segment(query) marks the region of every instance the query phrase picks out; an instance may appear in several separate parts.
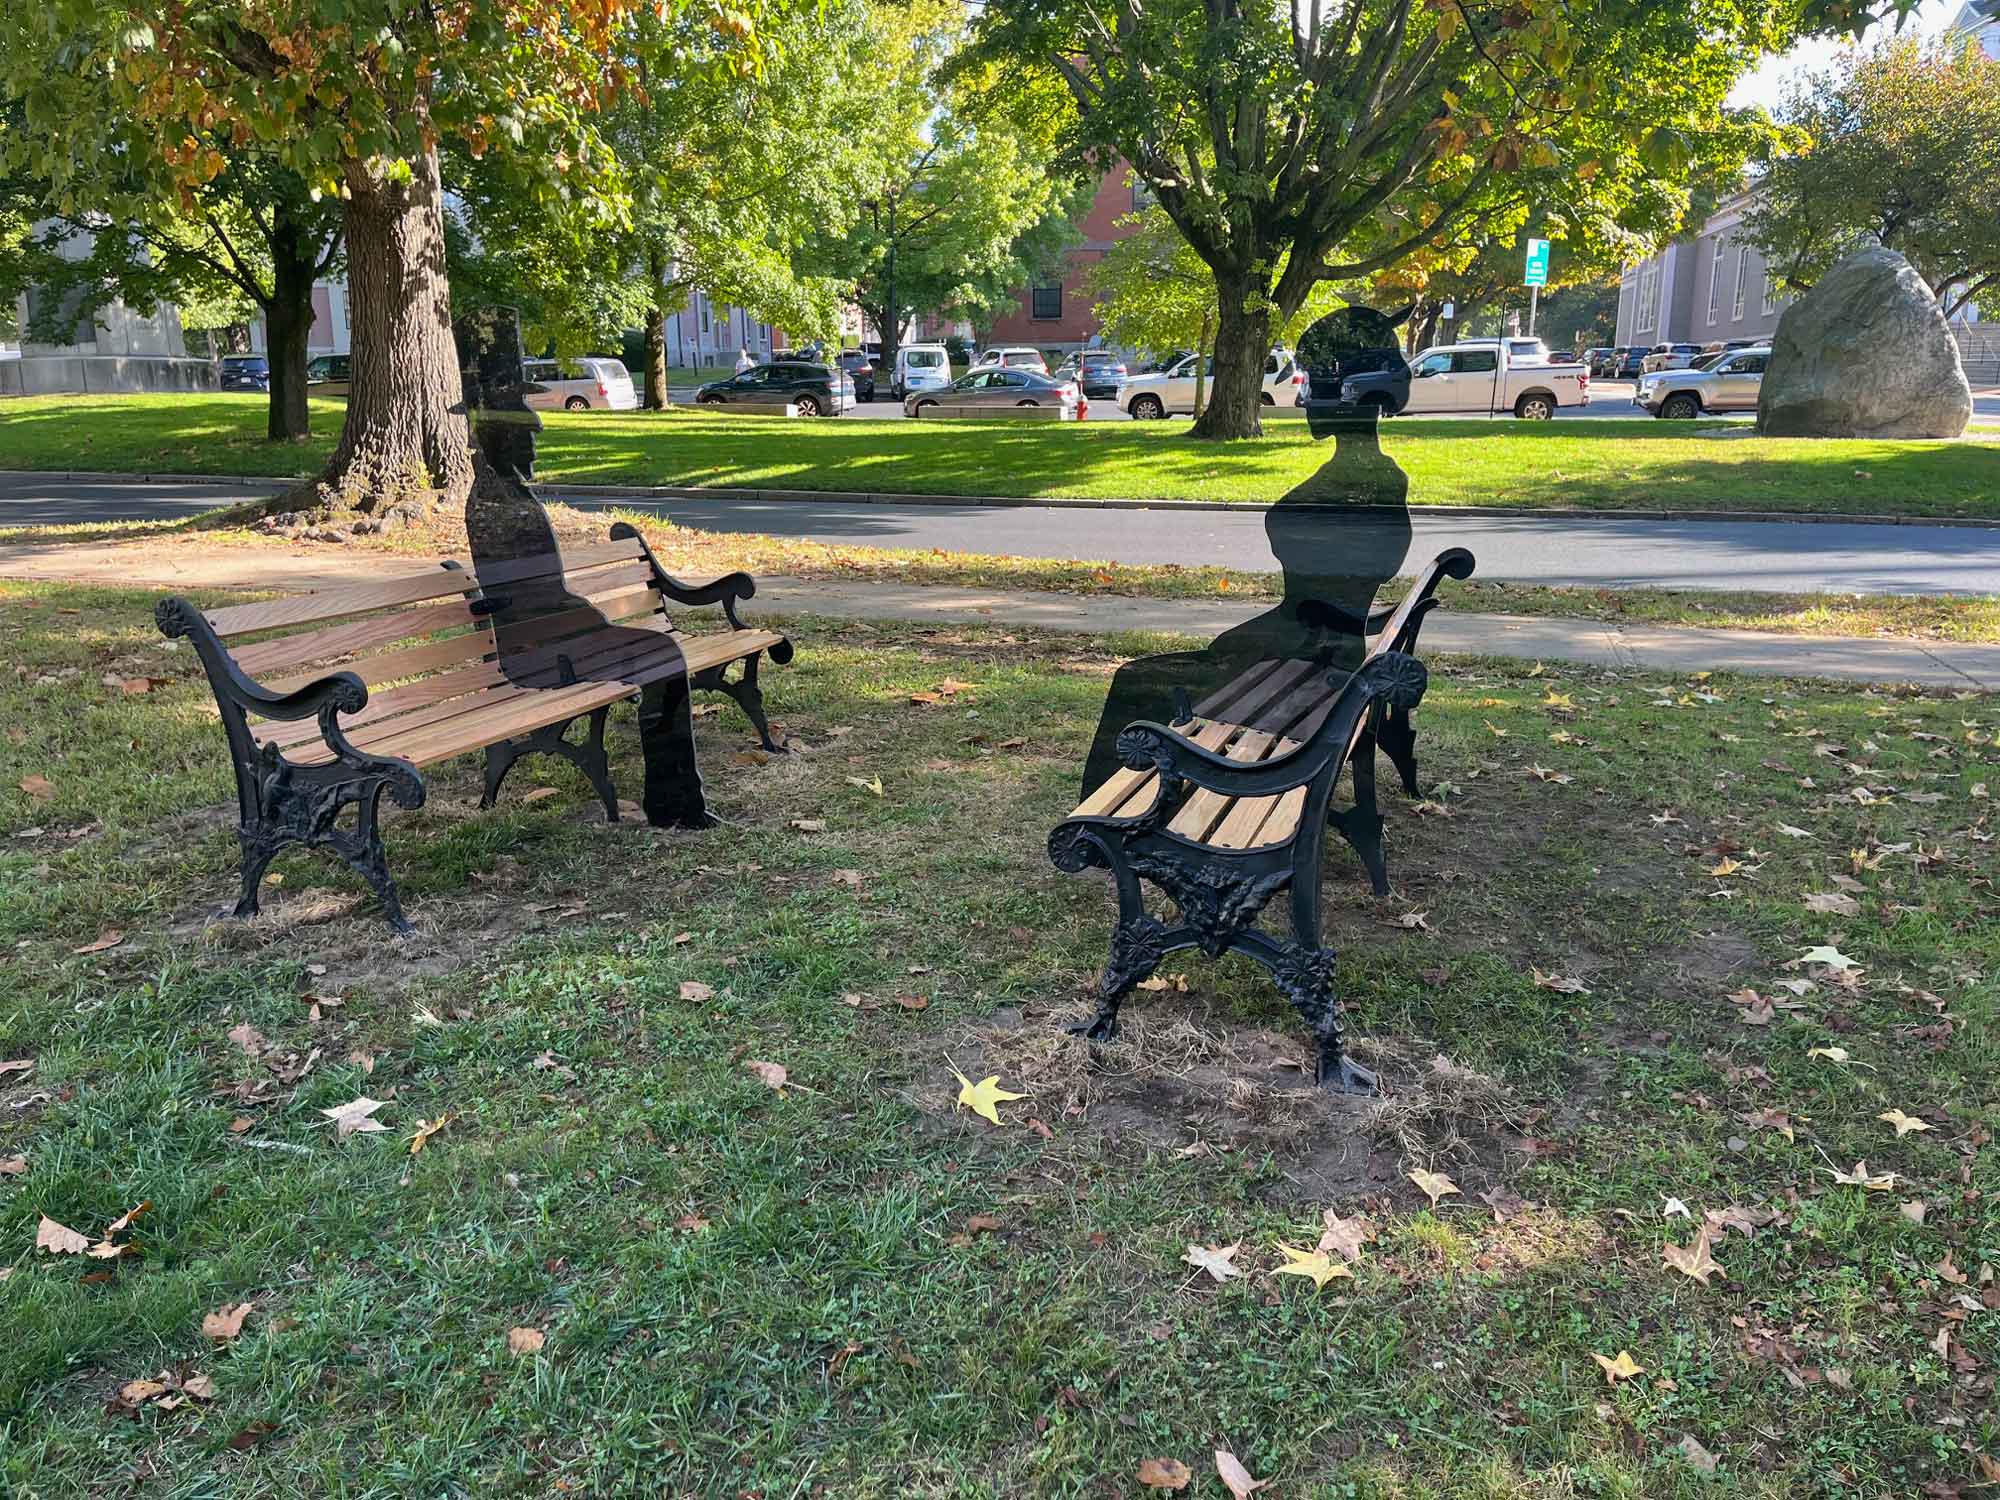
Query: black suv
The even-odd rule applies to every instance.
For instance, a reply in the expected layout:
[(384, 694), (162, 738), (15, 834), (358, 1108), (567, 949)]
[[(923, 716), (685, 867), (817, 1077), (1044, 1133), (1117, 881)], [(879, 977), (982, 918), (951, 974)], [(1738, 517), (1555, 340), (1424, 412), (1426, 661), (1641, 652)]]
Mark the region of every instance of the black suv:
[(244, 356), (227, 356), (223, 358), (219, 381), (221, 390), (268, 392), (270, 385), (270, 368), (266, 357), (259, 355)]
[(762, 402), (795, 404), (801, 416), (837, 415), (855, 401), (855, 384), (846, 372), (822, 363), (784, 360), (756, 366), (738, 375), (704, 384), (696, 391), (695, 402), (700, 405)]
[(871, 402), (875, 399), (876, 369), (875, 361), (864, 350), (842, 350), (837, 357), (838, 367), (849, 376), (853, 384), (856, 400), (863, 402)]

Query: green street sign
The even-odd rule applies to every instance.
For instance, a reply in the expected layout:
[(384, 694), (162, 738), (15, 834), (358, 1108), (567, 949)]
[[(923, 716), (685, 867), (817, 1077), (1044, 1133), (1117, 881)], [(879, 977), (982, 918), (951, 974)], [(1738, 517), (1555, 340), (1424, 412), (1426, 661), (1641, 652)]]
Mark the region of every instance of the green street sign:
[(1527, 244), (1524, 285), (1530, 287), (1540, 287), (1547, 285), (1550, 253), (1550, 242), (1544, 239), (1530, 239)]

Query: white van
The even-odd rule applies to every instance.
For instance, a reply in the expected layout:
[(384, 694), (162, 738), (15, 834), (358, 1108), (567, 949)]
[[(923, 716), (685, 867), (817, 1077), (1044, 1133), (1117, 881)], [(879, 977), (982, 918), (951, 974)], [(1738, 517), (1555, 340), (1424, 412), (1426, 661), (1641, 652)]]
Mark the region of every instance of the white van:
[(944, 389), (950, 386), (952, 378), (949, 353), (942, 343), (908, 345), (899, 347), (891, 390), (898, 400), (914, 391)]
[(544, 386), (544, 390), (525, 397), (525, 404), (534, 409), (576, 411), (594, 409), (635, 410), (639, 403), (631, 377), (621, 360), (605, 357), (588, 357), (577, 359), (524, 361), (524, 377), (530, 382)]

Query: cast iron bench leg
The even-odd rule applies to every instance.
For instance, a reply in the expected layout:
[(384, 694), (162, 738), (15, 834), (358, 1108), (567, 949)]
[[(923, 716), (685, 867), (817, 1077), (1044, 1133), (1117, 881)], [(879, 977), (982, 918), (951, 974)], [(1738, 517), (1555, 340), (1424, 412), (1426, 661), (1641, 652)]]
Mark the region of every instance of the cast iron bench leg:
[(706, 670), (696, 677), (693, 686), (699, 689), (718, 691), (732, 698), (752, 723), (759, 735), (762, 748), (768, 752), (779, 754), (789, 753), (788, 747), (773, 741), (758, 681), (759, 664), (762, 653), (753, 653), (744, 658), (739, 678), (733, 682), (726, 679), (727, 664)]
[(1246, 934), (1256, 945), (1245, 950), (1260, 958), (1314, 1036), (1317, 1051), (1316, 1080), (1321, 1088), (1335, 1092), (1371, 1096), (1379, 1092), (1377, 1075), (1346, 1056), (1344, 1011), (1334, 990), (1333, 975), (1337, 950), (1321, 946), (1316, 853), (1303, 878), (1295, 880), (1291, 889), (1292, 942), (1281, 944), (1260, 931)]
[(1367, 871), (1374, 894), (1379, 897), (1390, 894), (1381, 832), (1383, 825), (1376, 797), (1375, 744), (1373, 733), (1364, 733), (1357, 743), (1349, 764), (1354, 796), (1353, 806), (1329, 814), (1329, 821), (1351, 845)]
[(575, 719), (487, 747), (485, 765), (485, 783), (480, 808), (494, 807), (502, 783), (516, 761), (531, 753), (552, 753), (569, 760), (580, 769), (593, 786), (611, 822), (620, 821), (615, 786), (611, 778), (603, 739), (609, 708), (603, 706), (590, 713), (588, 739), (579, 745), (565, 738)]
[(1376, 739), (1383, 751), (1397, 768), (1407, 795), (1412, 798), (1420, 797), (1415, 753), (1416, 736), (1407, 709), (1390, 706), (1376, 727)]
[[(401, 935), (413, 930), (403, 912), (379, 832), (378, 805), (393, 776), (364, 776), (333, 782), (297, 777), (272, 751), (269, 760), (279, 762), (276, 769), (258, 779), (255, 815), (238, 827), (243, 856), (240, 895), (233, 914), (240, 918), (254, 916), (260, 909), (260, 888), (265, 871), (278, 852), (293, 844), (330, 849), (370, 884), (392, 928)], [(394, 776), (398, 804), (415, 809), (424, 801), (421, 781), (404, 788), (401, 776)], [(337, 819), (349, 803), (358, 809), (353, 833), (337, 827)]]

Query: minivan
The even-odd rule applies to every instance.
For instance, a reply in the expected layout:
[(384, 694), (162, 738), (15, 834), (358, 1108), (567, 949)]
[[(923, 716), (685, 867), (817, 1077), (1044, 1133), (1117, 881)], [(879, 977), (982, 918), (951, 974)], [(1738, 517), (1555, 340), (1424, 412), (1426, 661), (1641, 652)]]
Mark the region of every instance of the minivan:
[(640, 405), (630, 374), (620, 359), (593, 356), (574, 359), (527, 360), (523, 366), (525, 380), (544, 389), (524, 396), (526, 406), (534, 409), (579, 411), (589, 409), (634, 410)]
[(307, 393), (309, 397), (347, 397), (351, 382), (351, 356), (343, 354), (330, 354), (315, 357), (307, 363)]
[(898, 350), (891, 393), (899, 400), (915, 391), (948, 388), (952, 381), (949, 353), (941, 342), (900, 346)]

